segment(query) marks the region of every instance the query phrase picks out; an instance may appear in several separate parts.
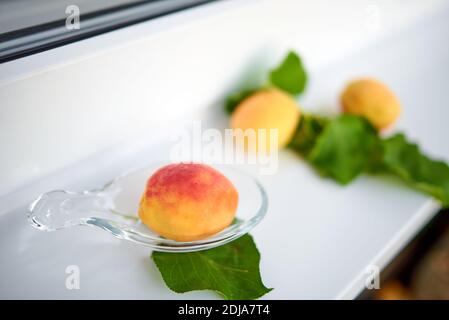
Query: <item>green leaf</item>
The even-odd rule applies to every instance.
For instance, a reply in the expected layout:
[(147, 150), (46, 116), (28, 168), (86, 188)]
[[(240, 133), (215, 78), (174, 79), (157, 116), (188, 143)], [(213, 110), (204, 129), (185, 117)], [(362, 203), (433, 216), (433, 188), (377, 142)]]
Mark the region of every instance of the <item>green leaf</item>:
[(300, 58), (295, 52), (291, 51), (287, 55), (281, 64), (275, 69), (270, 72), (269, 81), (270, 79), (271, 84), (281, 89), (294, 95), (297, 95), (303, 92), (306, 86), (307, 80), (307, 74), (303, 66)]
[(308, 114), (303, 114), (299, 123), (297, 127), (294, 135), (288, 146), (291, 149), (306, 157), (307, 157), (315, 145), (316, 141), (318, 137), (321, 133), (326, 125), (330, 121), (327, 118), (319, 116)]
[(386, 170), (398, 176), (411, 186), (436, 198), (441, 201), (443, 206), (449, 206), (449, 166), (443, 161), (432, 160), (421, 152), (417, 145), (409, 142), (403, 134), (399, 133), (383, 141), (382, 143), (384, 150), (383, 163)]
[(449, 207), (449, 166), (444, 162), (431, 159), (422, 153), (416, 144), (408, 142), (404, 134), (397, 134), (389, 138), (382, 140), (374, 128), (362, 117), (344, 114), (333, 119), (321, 117), (314, 115), (303, 115), (289, 147), (305, 157), (322, 175), (330, 177), (342, 184), (346, 184), (350, 182), (362, 172), (379, 173), (389, 173), (397, 176), (414, 188), (430, 195), (441, 201), (444, 207)]
[(165, 282), (170, 289), (178, 293), (182, 293), (195, 290), (213, 290), (217, 292), (227, 299), (255, 299), (260, 297), (272, 290), (264, 286), (261, 279), (259, 269), (260, 255), (254, 242), (250, 235), (245, 235), (240, 238), (228, 244), (215, 248), (207, 250), (187, 253), (175, 253), (153, 252), (152, 257), (158, 268)]
[(381, 145), (376, 130), (363, 118), (352, 115), (343, 114), (331, 120), (324, 128), (322, 132), (317, 139), (307, 158), (322, 175), (330, 177), (342, 184), (348, 184), (361, 173), (371, 167), (372, 162), (381, 151)]
[(245, 89), (228, 97), (227, 98), (225, 104), (225, 110), (227, 114), (232, 114), (239, 104), (245, 99), (260, 89)]
[(239, 104), (245, 99), (254, 93), (266, 87), (274, 86), (293, 95), (301, 94), (304, 90), (307, 82), (307, 75), (300, 58), (295, 52), (291, 51), (277, 68), (271, 71), (269, 75), (269, 84), (256, 87), (243, 89), (227, 97), (224, 107), (227, 114), (232, 114)]

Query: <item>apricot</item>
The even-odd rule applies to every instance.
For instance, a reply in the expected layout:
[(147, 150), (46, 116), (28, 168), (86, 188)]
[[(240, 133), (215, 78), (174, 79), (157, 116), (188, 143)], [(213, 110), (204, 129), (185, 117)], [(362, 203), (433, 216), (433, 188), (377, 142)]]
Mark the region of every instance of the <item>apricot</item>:
[(364, 117), (376, 128), (380, 130), (389, 127), (396, 121), (400, 114), (401, 109), (399, 101), (391, 90), (384, 84), (374, 79), (366, 78), (362, 78), (354, 81), (348, 84), (341, 96), (341, 100), (343, 111), (349, 113), (359, 115)]
[[(266, 151), (272, 151), (272, 146), (270, 142), (270, 129), (278, 129), (278, 135), (277, 143), (279, 148), (286, 146), (290, 141), (294, 133), (300, 118), (300, 111), (298, 106), (294, 99), (286, 93), (277, 89), (271, 88), (258, 91), (245, 99), (240, 103), (232, 114), (231, 119), (231, 127), (234, 129), (241, 129), (244, 131), (248, 129), (255, 129), (256, 146), (257, 151), (263, 143)], [(262, 137), (259, 133), (258, 129), (266, 129), (266, 135)]]
[(142, 222), (157, 233), (166, 238), (178, 241), (190, 241), (203, 239), (222, 230), (231, 224), (234, 218), (238, 203), (238, 193), (231, 181), (218, 171), (208, 165), (191, 163), (170, 164), (161, 168), (152, 175), (147, 182), (145, 191), (140, 201), (139, 216)]

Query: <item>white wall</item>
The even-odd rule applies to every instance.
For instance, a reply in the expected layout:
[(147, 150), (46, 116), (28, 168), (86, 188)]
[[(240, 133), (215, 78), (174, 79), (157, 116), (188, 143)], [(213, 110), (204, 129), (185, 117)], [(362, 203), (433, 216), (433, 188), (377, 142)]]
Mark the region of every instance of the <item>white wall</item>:
[(413, 22), (435, 12), (448, 3), (443, 0), (396, 0), (372, 1), (362, 0), (326, 1), (244, 1), (238, 0), (215, 3), (154, 20), (0, 65), (0, 196), (56, 170), (78, 161), (103, 149), (127, 140), (131, 141), (143, 132), (148, 134), (170, 124), (170, 120), (188, 112), (213, 105), (229, 92), (243, 83), (256, 81), (290, 48), (299, 51), (312, 71), (332, 62), (388, 33), (395, 32)]

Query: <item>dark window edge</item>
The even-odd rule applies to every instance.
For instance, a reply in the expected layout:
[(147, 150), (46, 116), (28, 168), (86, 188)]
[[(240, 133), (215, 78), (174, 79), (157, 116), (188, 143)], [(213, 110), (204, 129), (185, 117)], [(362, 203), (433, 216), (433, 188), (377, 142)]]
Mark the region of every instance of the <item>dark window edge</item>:
[[(34, 27), (24, 29), (10, 32), (0, 36), (0, 41), (6, 49), (0, 50), (0, 64), (42, 52), (109, 32), (153, 19), (161, 17), (188, 9), (198, 7), (210, 3), (223, 0), (201, 0), (194, 3), (190, 3), (160, 12), (154, 12), (153, 7), (155, 3), (142, 3), (124, 5), (116, 8), (112, 8), (86, 14), (81, 16), (81, 23), (82, 27), (78, 30), (67, 30), (65, 27), (65, 20), (54, 21)], [(26, 33), (31, 37), (36, 37), (35, 41), (25, 41), (25, 43), (14, 45), (14, 42), (22, 37), (26, 37)], [(118, 15), (122, 17), (111, 19), (107, 18), (113, 15)], [(106, 21), (99, 24), (95, 21), (101, 19)], [(35, 31), (38, 30), (37, 34), (30, 35), (30, 31)], [(139, 8), (139, 12), (129, 13)], [(46, 32), (51, 34), (45, 37)]]

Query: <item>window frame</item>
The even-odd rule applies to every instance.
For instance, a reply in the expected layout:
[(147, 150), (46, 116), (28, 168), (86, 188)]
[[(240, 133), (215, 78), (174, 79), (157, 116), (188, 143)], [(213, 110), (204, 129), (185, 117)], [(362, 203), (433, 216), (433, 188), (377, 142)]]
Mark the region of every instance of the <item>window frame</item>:
[(68, 30), (65, 25), (66, 19), (58, 20), (39, 25), (5, 33), (0, 35), (0, 64), (13, 60), (62, 46), (71, 43), (85, 39), (142, 22), (160, 17), (220, 0), (170, 0), (170, 4), (168, 1), (155, 1), (139, 3), (130, 3), (115, 7), (84, 14), (80, 16), (81, 29)]

